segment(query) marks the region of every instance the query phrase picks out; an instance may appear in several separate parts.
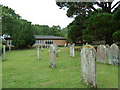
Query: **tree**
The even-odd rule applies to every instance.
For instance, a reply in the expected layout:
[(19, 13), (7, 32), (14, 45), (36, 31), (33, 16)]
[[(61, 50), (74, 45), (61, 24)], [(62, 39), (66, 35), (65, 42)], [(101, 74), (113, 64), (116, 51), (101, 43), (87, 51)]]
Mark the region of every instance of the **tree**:
[(120, 30), (118, 32), (117, 30), (114, 34), (113, 32), (113, 39), (116, 41), (120, 42)]
[(15, 22), (16, 27), (14, 28), (16, 28), (13, 33), (15, 34), (12, 34), (12, 38), (13, 42), (14, 45), (20, 48), (27, 48), (29, 44), (30, 45), (33, 45), (35, 43), (35, 39), (33, 31), (31, 27), (31, 23), (26, 21), (27, 20), (22, 20), (16, 19)]
[(13, 41), (13, 44), (18, 47), (21, 48), (25, 48), (29, 45), (35, 44), (34, 43), (34, 39), (35, 41), (34, 36), (34, 32), (32, 30), (31, 22), (29, 22), (26, 20), (21, 19), (21, 17), (17, 14), (12, 9), (5, 6), (1, 6), (2, 8), (2, 23), (3, 29), (2, 27), (3, 31), (3, 35), (4, 34), (10, 35)]
[(68, 25), (68, 38), (69, 38), (71, 42), (82, 41), (82, 36), (83, 34), (82, 33), (85, 28), (83, 24), (87, 18), (85, 16), (81, 15), (77, 16), (73, 22)]
[(113, 17), (116, 21), (118, 26), (116, 32), (113, 33), (113, 39), (116, 41), (120, 41), (120, 8), (118, 9), (117, 9), (113, 16)]
[(112, 2), (101, 2), (100, 0), (96, 0), (96, 2), (56, 2), (56, 3), (60, 8), (61, 9), (65, 7), (67, 7), (68, 8), (67, 13), (68, 18), (69, 17), (73, 17), (75, 15), (81, 15), (79, 14), (86, 15), (90, 15), (88, 14), (92, 13), (92, 11), (98, 12), (99, 11), (95, 8), (95, 4), (96, 5), (100, 8), (102, 9), (103, 13), (113, 13), (111, 12), (119, 8), (117, 7), (120, 7), (120, 1), (116, 2), (117, 3), (112, 6), (113, 1), (115, 0), (112, 0)]
[(107, 44), (112, 44), (113, 40), (112, 35), (117, 29), (117, 25), (118, 26), (116, 21), (113, 19), (113, 15), (108, 13), (99, 13), (92, 15), (86, 22), (86, 26), (85, 24), (86, 28), (84, 32), (84, 35), (94, 36), (94, 39), (97, 40), (105, 40)]
[(2, 34), (7, 34), (12, 35), (12, 33), (14, 29), (14, 20), (16, 19), (20, 19), (20, 16), (13, 11), (15, 10), (12, 10), (12, 9), (5, 6), (0, 5), (2, 8)]

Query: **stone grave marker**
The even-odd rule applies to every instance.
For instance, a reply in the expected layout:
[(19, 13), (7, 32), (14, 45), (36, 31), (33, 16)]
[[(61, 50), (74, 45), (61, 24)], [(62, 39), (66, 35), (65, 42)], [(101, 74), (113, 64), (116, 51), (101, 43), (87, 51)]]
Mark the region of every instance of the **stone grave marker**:
[(120, 65), (120, 50), (119, 48), (118, 60), (119, 63), (117, 64)]
[(106, 63), (106, 46), (104, 45), (99, 45), (97, 48), (97, 62), (104, 63)]
[(58, 51), (59, 53), (60, 51), (57, 45), (56, 44), (52, 45), (55, 47), (55, 53), (56, 57), (59, 57)]
[(96, 51), (93, 46), (89, 45), (87, 45), (83, 46), (83, 48), (81, 50), (81, 56), (80, 54), (81, 58), (81, 81), (87, 84), (88, 85), (89, 85), (95, 88), (97, 87), (96, 80)]
[(54, 68), (56, 67), (55, 58), (55, 47), (52, 45), (50, 45), (50, 52), (49, 50), (50, 54), (50, 65), (53, 69)]
[(109, 55), (109, 49), (110, 47), (107, 43), (106, 48), (106, 59), (107, 63), (109, 63), (108, 59)]
[(74, 42), (71, 46), (70, 44), (70, 56), (75, 57), (74, 49), (75, 45)]
[(65, 47), (68, 45), (65, 43), (64, 46)]
[(4, 44), (3, 46), (3, 51), (2, 60), (6, 60), (6, 49)]
[(37, 52), (37, 57), (39, 61), (40, 59), (40, 47), (38, 45)]
[(112, 44), (109, 49), (109, 54), (108, 52), (109, 56), (108, 54), (109, 64), (115, 65), (118, 65), (119, 63), (119, 49), (117, 45), (116, 44)]

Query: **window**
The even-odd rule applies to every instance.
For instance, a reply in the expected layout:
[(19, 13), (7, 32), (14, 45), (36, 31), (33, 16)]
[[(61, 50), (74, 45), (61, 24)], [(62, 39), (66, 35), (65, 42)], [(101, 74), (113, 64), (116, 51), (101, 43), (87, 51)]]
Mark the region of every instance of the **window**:
[(53, 44), (53, 40), (46, 40), (45, 43), (48, 44)]

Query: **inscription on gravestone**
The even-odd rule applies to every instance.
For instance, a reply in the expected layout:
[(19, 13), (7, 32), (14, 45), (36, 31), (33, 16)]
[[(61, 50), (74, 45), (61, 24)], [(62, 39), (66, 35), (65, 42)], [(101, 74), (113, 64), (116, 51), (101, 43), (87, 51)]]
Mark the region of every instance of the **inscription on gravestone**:
[(93, 47), (90, 45), (86, 45), (82, 47), (84, 48), (81, 49), (81, 81), (87, 84), (88, 85), (89, 85), (95, 88), (97, 87), (96, 80), (96, 52), (94, 48), (95, 47)]
[(109, 56), (108, 54), (109, 62), (109, 64), (116, 65), (120, 64), (119, 63), (119, 49), (117, 45), (116, 44), (112, 44), (109, 49), (109, 54), (108, 52)]

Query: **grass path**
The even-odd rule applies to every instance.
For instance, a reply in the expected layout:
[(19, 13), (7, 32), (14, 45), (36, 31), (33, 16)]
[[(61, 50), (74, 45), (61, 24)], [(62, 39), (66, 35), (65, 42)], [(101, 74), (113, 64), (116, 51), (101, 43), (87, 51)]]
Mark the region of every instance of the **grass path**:
[[(84, 84), (80, 82), (80, 54), (79, 52), (75, 52), (75, 58), (70, 57), (69, 54), (69, 49), (67, 48), (60, 48), (61, 52), (59, 52), (59, 57), (56, 58), (57, 68), (55, 69), (50, 68), (49, 65), (49, 54), (48, 49), (44, 49), (42, 53), (41, 51), (41, 60), (39, 61), (37, 60), (36, 51), (35, 49), (29, 50), (20, 50), (8, 51), (7, 54), (7, 60), (3, 62), (2, 68), (3, 72), (3, 80), (2, 82), (3, 88), (90, 88)], [(97, 63), (97, 80), (98, 88), (117, 88), (118, 86), (118, 67), (116, 66), (108, 65)]]

